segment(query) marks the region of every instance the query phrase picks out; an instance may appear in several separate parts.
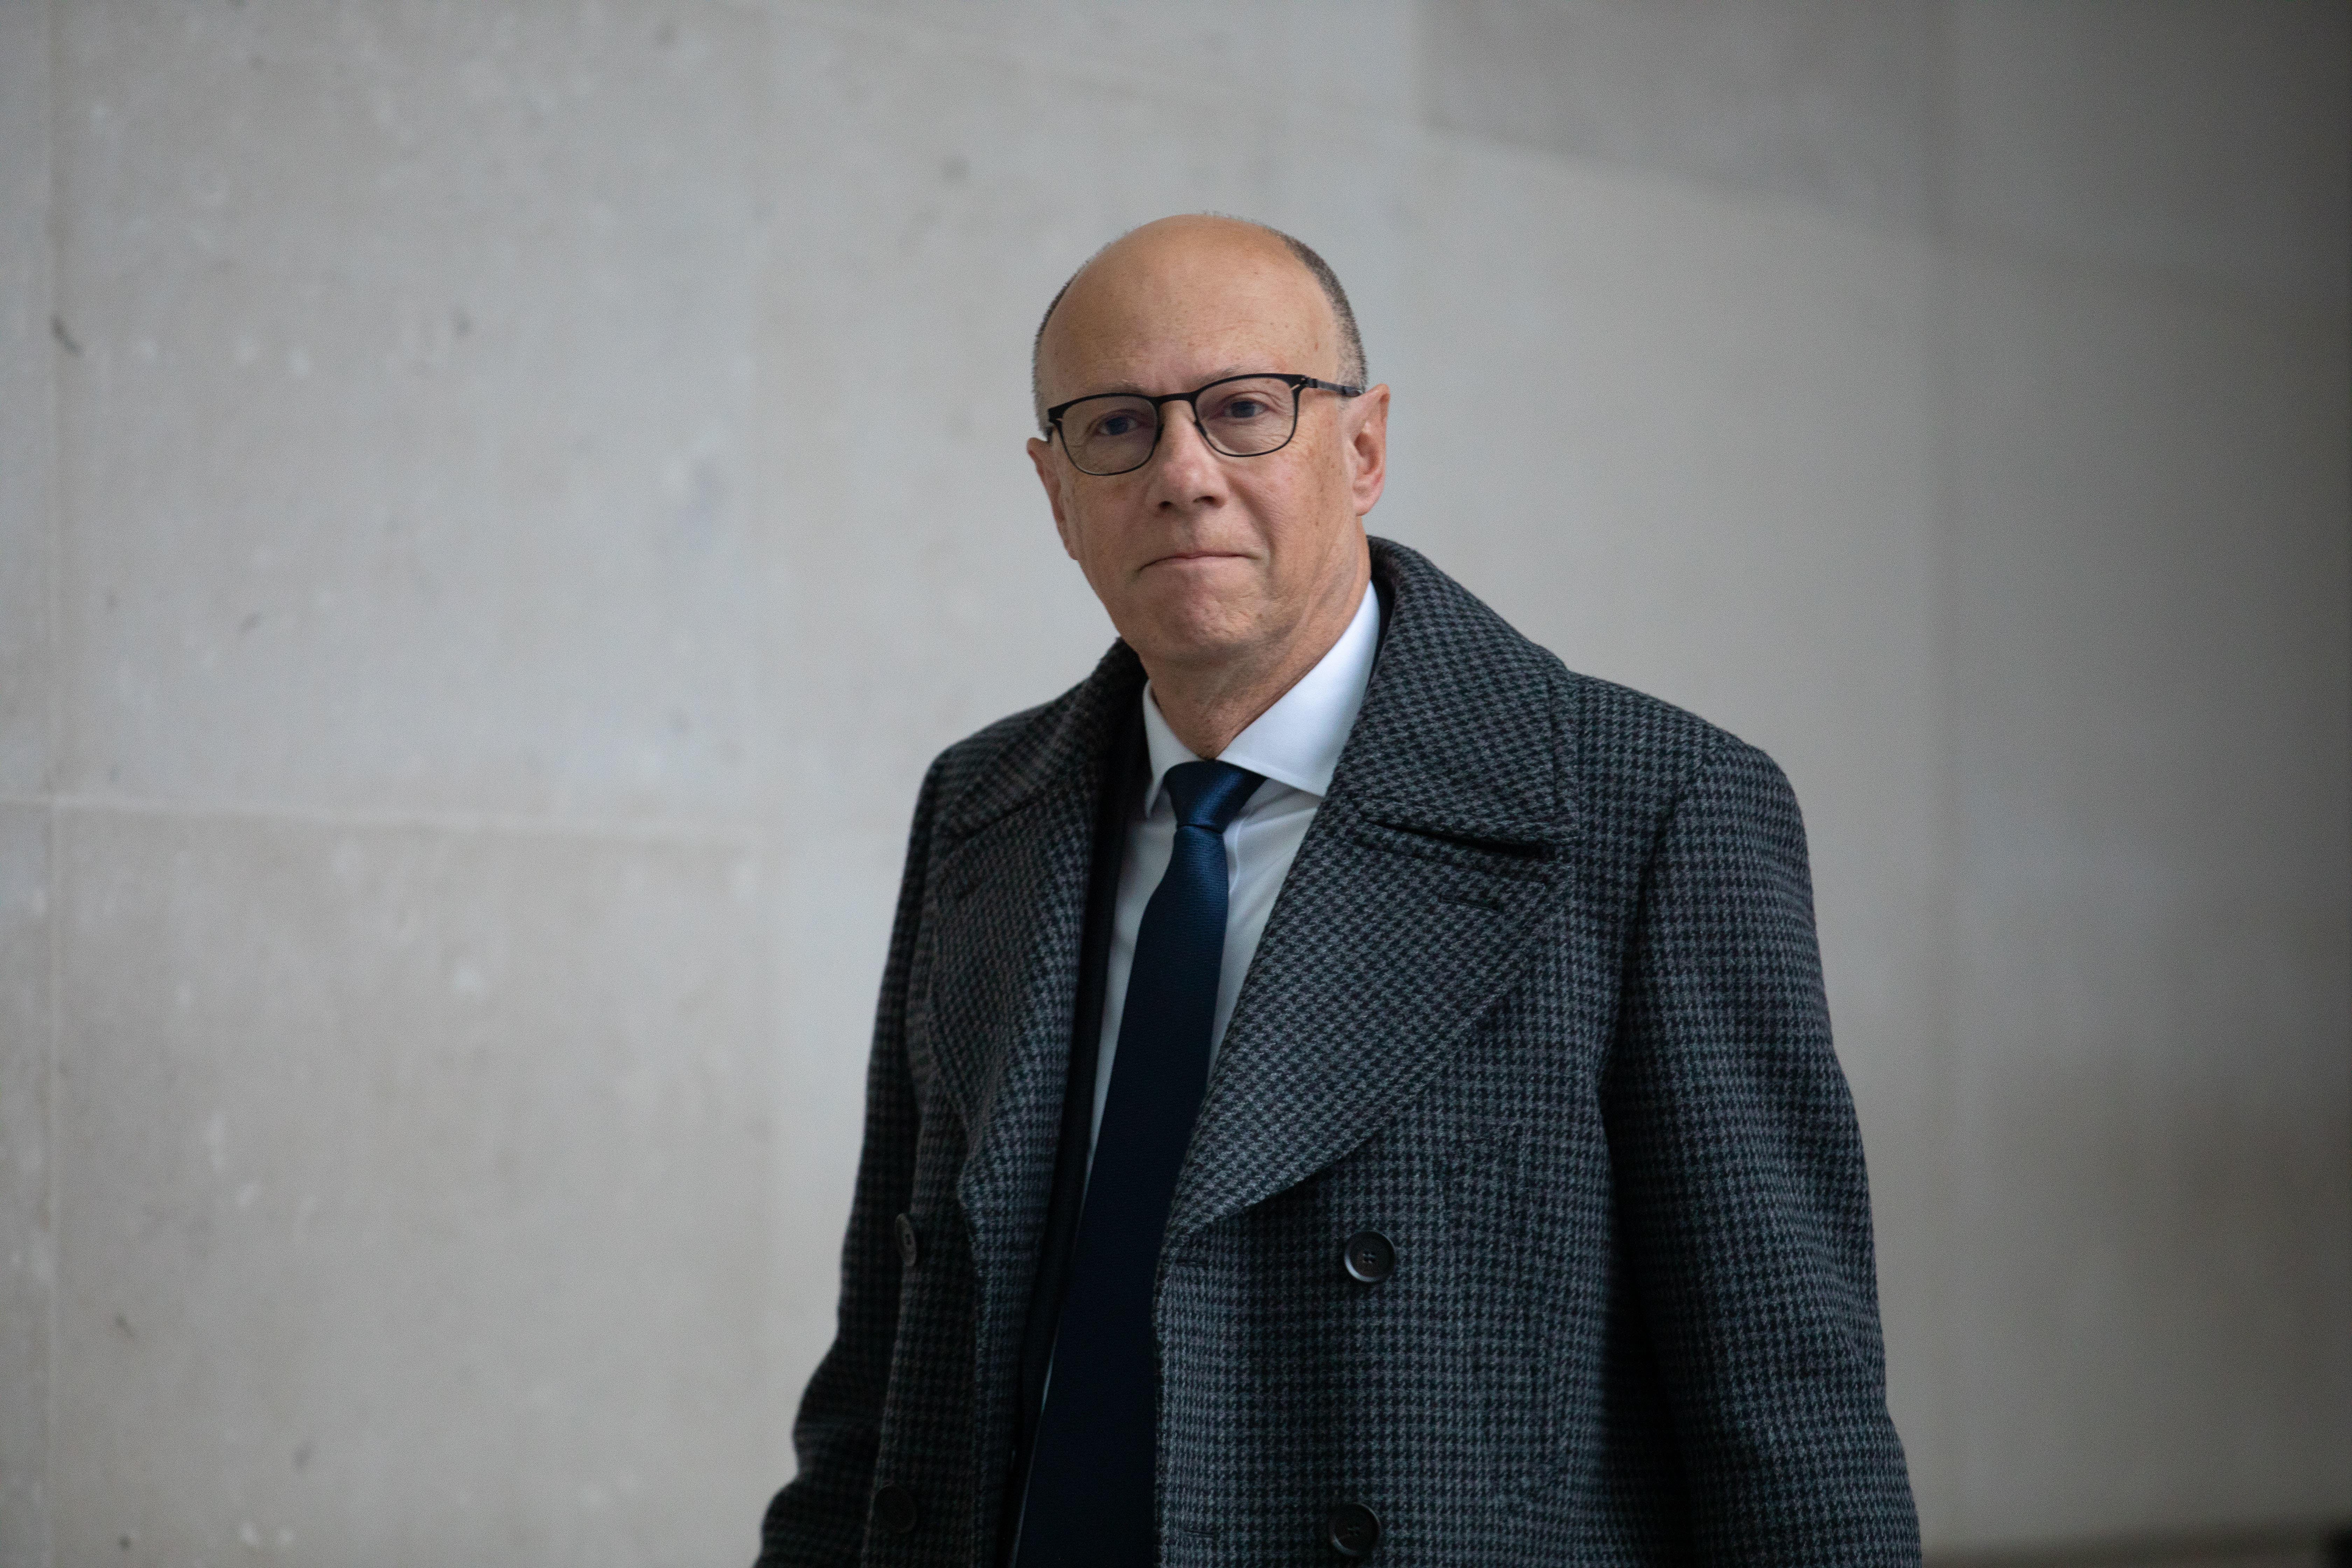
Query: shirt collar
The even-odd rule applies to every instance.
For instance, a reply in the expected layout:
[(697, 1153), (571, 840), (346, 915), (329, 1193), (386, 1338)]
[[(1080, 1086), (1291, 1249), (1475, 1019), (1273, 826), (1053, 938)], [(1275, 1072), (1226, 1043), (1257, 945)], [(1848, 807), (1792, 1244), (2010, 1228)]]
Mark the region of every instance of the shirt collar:
[[(1229, 743), (1217, 759), (1319, 798), (1327, 793), (1342, 750), (1361, 708), (1379, 644), (1380, 615), (1377, 594), (1368, 584), (1349, 626), (1316, 665)], [(1157, 807), (1165, 774), (1174, 766), (1199, 759), (1169, 729), (1148, 682), (1142, 695), (1142, 713), (1152, 775), (1144, 805), (1147, 816)]]

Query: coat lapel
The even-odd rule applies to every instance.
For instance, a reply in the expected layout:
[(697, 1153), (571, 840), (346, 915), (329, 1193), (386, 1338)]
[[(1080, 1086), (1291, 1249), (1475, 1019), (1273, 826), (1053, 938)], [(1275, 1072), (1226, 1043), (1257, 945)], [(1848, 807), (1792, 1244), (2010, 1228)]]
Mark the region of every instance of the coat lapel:
[(1574, 806), (1557, 764), (1555, 662), (1414, 552), (1375, 540), (1374, 575), (1390, 592), (1389, 624), (1366, 700), (1327, 795), (1287, 876), (1229, 1024), (1171, 1218), (1171, 1242), (1304, 1180), (1370, 1136), (1419, 1094), (1512, 978), (1521, 949), (1552, 912), (1577, 843)]
[(1034, 717), (943, 816), (925, 1050), (969, 1141), (957, 1186), (989, 1296), (1021, 1293), (1050, 1190), (1073, 1024), (1093, 837), (1105, 767), (1123, 714), (1141, 685), (1140, 667), (1125, 645), (1115, 645), (1087, 682)]

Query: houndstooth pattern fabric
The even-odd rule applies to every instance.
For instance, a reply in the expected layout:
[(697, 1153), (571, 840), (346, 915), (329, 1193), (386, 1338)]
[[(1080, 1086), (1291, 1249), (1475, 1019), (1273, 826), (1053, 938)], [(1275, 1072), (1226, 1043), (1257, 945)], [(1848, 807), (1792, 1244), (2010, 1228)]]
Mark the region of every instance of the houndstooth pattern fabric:
[[(1919, 1545), (1902, 1452), (1887, 1414), (1863, 1155), (1822, 992), (1802, 825), (1784, 776), (1762, 752), (1669, 705), (1569, 671), (1412, 550), (1373, 542), (1389, 626), (1362, 711), (1244, 979), (1181, 1180), (1161, 1260), (1161, 1539), (1171, 1568), (1335, 1563), (1324, 1521), (1335, 1503), (1363, 1504), (1381, 1523), (1373, 1562), (1400, 1564), (1916, 1563)], [(873, 1045), (865, 1148), (843, 1260), (838, 1338), (809, 1386), (794, 1432), (801, 1469), (767, 1512), (761, 1564), (986, 1565), (996, 1556), (1015, 1422), (1022, 1331), (1046, 1215), (1070, 1042), (1096, 803), (1142, 670), (1121, 645), (1077, 689), (950, 748), (920, 793)], [(1343, 1242), (1368, 1228), (1393, 1242), (1393, 1276), (1366, 1286), (1342, 1269)], [(910, 1268), (892, 1237), (902, 1211), (920, 1241)]]

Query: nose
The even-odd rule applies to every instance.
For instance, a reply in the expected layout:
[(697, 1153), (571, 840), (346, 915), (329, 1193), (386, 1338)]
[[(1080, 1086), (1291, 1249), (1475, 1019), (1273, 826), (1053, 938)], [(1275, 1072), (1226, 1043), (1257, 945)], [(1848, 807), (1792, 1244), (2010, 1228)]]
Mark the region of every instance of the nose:
[(1150, 468), (1151, 503), (1158, 508), (1186, 509), (1203, 504), (1218, 504), (1225, 498), (1227, 476), (1223, 460), (1208, 444), (1189, 405), (1171, 404), (1163, 416), (1166, 421)]

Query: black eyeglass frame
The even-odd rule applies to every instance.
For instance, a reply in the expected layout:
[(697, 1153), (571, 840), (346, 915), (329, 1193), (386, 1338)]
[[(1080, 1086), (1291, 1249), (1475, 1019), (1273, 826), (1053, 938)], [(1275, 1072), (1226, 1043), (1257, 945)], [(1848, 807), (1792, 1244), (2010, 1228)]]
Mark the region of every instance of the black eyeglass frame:
[[(1295, 438), (1302, 401), (1297, 394), (1308, 389), (1330, 391), (1345, 399), (1361, 395), (1367, 388), (1330, 382), (1300, 374), (1260, 372), (1221, 377), (1189, 392), (1160, 395), (1118, 392), (1088, 395), (1044, 410), (1047, 430), (1061, 432), (1064, 453), (1077, 471), (1094, 477), (1116, 477), (1139, 470), (1150, 463), (1169, 424), (1160, 412), (1168, 403), (1185, 402), (1192, 407), (1194, 426), (1211, 449), (1227, 458), (1244, 458), (1271, 455), (1286, 447)], [(1276, 380), (1293, 388), (1292, 427), (1282, 442), (1253, 454), (1231, 452), (1217, 445), (1200, 418), (1197, 398), (1213, 389), (1236, 381)], [(1121, 397), (1149, 403), (1154, 410), (1155, 425), (1151, 445), (1136, 463), (1125, 468), (1099, 472), (1083, 468), (1071, 451), (1062, 419), (1066, 412), (1084, 402)]]

